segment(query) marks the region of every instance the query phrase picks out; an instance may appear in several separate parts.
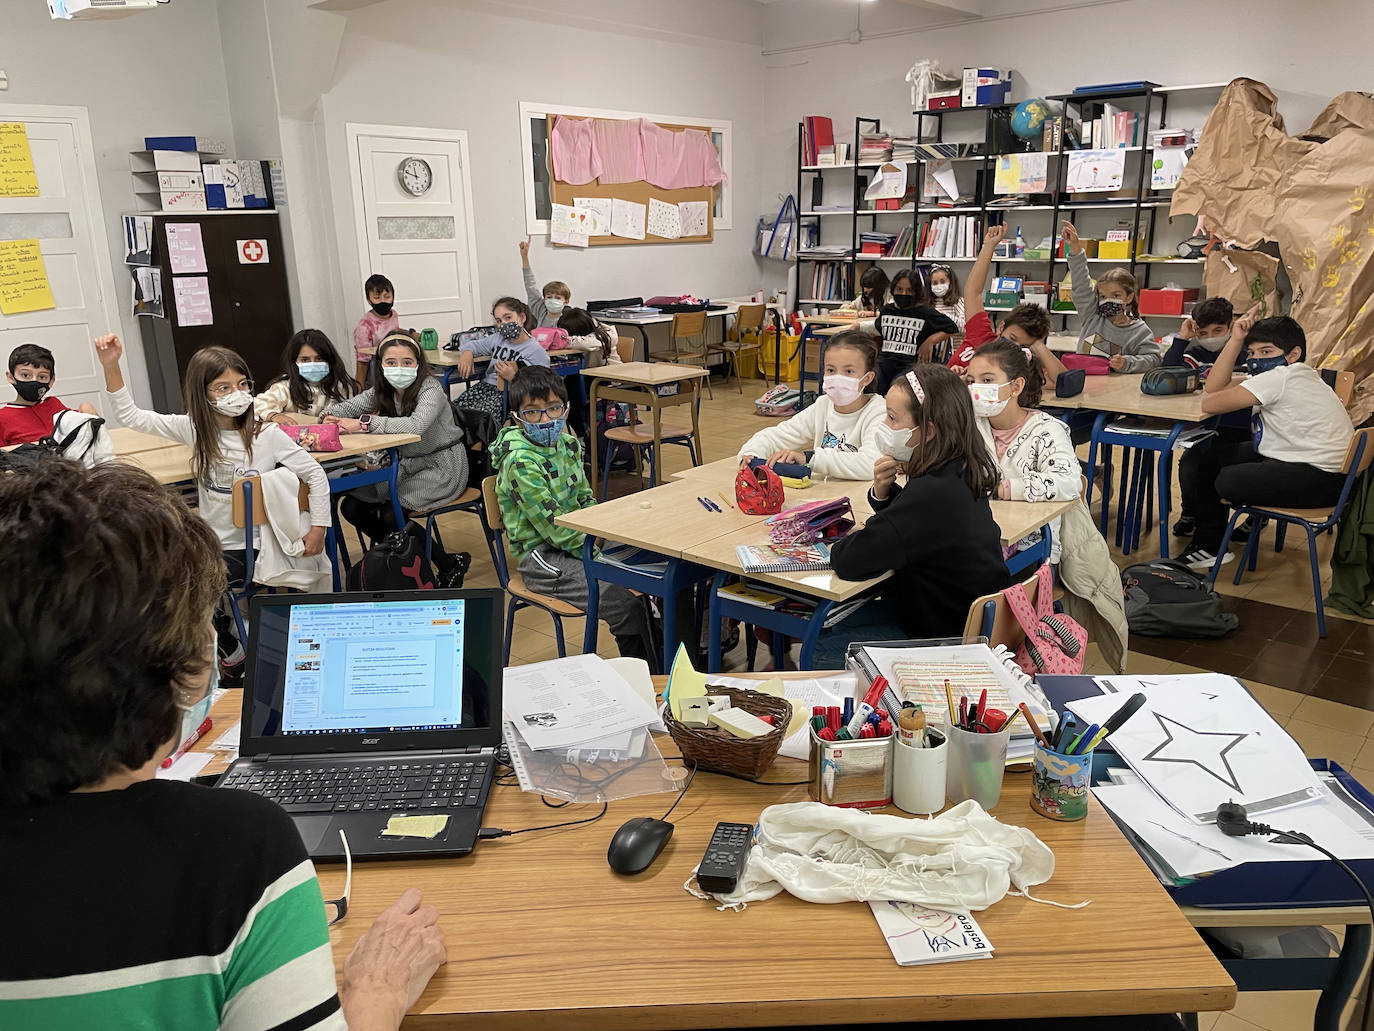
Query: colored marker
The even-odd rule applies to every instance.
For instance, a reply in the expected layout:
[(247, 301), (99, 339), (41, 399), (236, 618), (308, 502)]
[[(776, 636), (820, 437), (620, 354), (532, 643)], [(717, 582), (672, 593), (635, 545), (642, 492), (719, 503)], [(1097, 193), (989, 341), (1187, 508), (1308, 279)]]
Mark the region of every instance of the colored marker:
[(888, 687), (888, 682), (882, 675), (875, 678), (847, 725), (851, 738), (857, 737), (863, 724), (872, 713), (876, 711), (877, 706), (881, 700), (884, 692)]
[(1134, 693), (1102, 726), (1102, 730), (1109, 734), (1119, 729), (1146, 701), (1146, 696), (1142, 693)]
[(1089, 725), (1085, 730), (1078, 734), (1065, 750), (1065, 754), (1073, 755), (1077, 746), (1081, 743), (1091, 739), (1097, 732), (1099, 728), (1096, 723)]
[(212, 720), (208, 716), (191, 736), (171, 755), (162, 761), (159, 768), (168, 769), (194, 746), (212, 727)]
[(846, 697), (843, 701), (843, 705), (841, 715), (841, 723), (847, 726), (851, 723), (854, 713), (854, 705), (852, 697)]
[(987, 700), (987, 690), (985, 687), (981, 692), (977, 708), (977, 714), (976, 718), (977, 722), (984, 722), (984, 715), (986, 710)]
[(1103, 727), (1088, 743), (1083, 749), (1081, 754), (1086, 754), (1091, 752), (1108, 736), (1109, 732), (1107, 728)]

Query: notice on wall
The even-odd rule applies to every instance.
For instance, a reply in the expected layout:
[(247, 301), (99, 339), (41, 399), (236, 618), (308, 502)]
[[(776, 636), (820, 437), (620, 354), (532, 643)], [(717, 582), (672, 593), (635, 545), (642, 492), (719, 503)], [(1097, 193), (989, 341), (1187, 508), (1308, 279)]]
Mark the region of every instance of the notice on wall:
[(21, 122), (0, 122), (0, 198), (39, 197), (39, 189), (25, 124)]
[(201, 326), (213, 325), (213, 318), (208, 280), (207, 276), (189, 276), (173, 278), (174, 295), (177, 322), (180, 327)]
[(0, 240), (0, 313), (10, 315), (56, 308), (38, 239), (20, 240)]
[(194, 223), (165, 223), (165, 231), (170, 268), (173, 274), (207, 273), (207, 268), (202, 236), (201, 224)]

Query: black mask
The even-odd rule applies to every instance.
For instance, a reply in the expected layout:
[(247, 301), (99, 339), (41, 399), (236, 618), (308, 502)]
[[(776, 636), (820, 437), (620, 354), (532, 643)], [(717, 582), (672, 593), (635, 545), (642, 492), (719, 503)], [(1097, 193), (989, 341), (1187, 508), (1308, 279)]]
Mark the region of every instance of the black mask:
[(389, 316), (394, 308), (392, 302), (379, 302), (371, 305), (372, 311), (380, 317), (385, 318)]
[(50, 388), (50, 384), (34, 380), (21, 380), (14, 383), (16, 392), (20, 398), (29, 403), (36, 403), (42, 400)]
[(914, 295), (899, 294), (893, 296), (893, 303), (900, 309), (908, 309), (915, 306), (916, 300)]
[(513, 340), (520, 336), (523, 328), (519, 323), (513, 322), (505, 322), (498, 325), (497, 332), (502, 339), (509, 340)]

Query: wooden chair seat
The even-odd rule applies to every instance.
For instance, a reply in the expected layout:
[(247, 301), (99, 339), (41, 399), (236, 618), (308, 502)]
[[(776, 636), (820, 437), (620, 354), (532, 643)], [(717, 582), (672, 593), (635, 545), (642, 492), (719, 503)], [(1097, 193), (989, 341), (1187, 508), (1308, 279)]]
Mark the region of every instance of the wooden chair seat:
[(1265, 512), (1285, 516), (1319, 525), (1328, 521), (1332, 516), (1334, 508), (1330, 506), (1323, 508), (1287, 508), (1271, 506), (1254, 506), (1262, 507)]
[(466, 505), (482, 500), (482, 494), (478, 488), (469, 487), (456, 497), (426, 509), (415, 510), (411, 516), (425, 518), (432, 513), (458, 505)]
[(561, 616), (580, 617), (585, 615), (584, 611), (569, 603), (537, 593), (526, 586), (522, 574), (513, 568), (509, 573), (507, 590), (512, 594), (525, 600), (546, 608)]
[[(632, 426), (614, 427), (606, 430), (606, 439), (613, 441), (635, 445), (652, 444), (654, 439), (652, 423), (639, 423)], [(665, 440), (675, 437), (684, 437), (691, 434), (691, 428), (662, 423), (660, 429), (660, 439)]]

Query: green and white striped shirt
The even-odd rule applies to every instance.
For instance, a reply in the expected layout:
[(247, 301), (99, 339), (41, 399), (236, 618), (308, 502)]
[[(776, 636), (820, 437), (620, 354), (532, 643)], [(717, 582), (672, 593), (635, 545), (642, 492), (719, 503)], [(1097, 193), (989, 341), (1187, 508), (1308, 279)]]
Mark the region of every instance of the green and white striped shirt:
[(148, 781), (120, 791), (67, 795), (43, 806), (0, 810), (0, 872), (14, 899), (0, 966), (0, 1028), (54, 1031), (120, 1031), (164, 1027), (187, 1031), (293, 1031), (346, 1029), (336, 992), (333, 963), (319, 885), (293, 823), (275, 804), (247, 793), (206, 789), (174, 782)]

